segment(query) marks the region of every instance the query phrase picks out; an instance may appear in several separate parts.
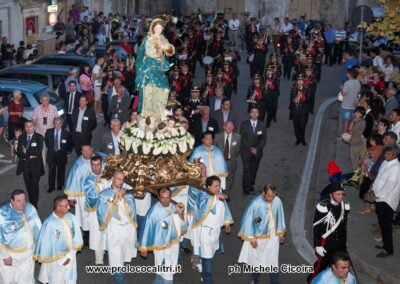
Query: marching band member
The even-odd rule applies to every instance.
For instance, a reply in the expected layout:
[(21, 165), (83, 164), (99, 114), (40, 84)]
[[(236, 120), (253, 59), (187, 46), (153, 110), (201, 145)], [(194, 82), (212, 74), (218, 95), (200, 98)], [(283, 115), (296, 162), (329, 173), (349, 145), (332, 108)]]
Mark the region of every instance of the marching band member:
[[(266, 124), (267, 128), (269, 128), (272, 120), (276, 121), (276, 115), (278, 106), (279, 90), (279, 84), (278, 80), (274, 75), (274, 73), (276, 69), (273, 65), (268, 65), (266, 70), (266, 74), (264, 83), (266, 96), (266, 104), (267, 120)], [(263, 117), (259, 118), (263, 119)]]
[(206, 82), (203, 83), (201, 87), (201, 97), (205, 105), (209, 105), (209, 99), (215, 95), (215, 85), (213, 79), (213, 75), (212, 70), (207, 70), (206, 75)]
[(305, 70), (305, 86), (310, 90), (310, 94), (309, 109), (310, 114), (314, 114), (315, 97), (317, 86), (317, 81), (315, 78), (314, 67), (313, 69), (312, 65), (308, 65)]
[(171, 88), (175, 90), (178, 98), (179, 102), (182, 102), (183, 100), (182, 95), (183, 97), (182, 90), (183, 92), (182, 87), (183, 81), (181, 77), (180, 76), (180, 67), (175, 65), (173, 69), (172, 75), (169, 79)]
[(304, 81), (304, 76), (305, 75), (301, 74), (297, 76), (297, 80), (291, 91), (289, 110), (290, 108), (290, 117), (293, 121), (294, 130), (296, 138), (296, 142), (295, 145), (299, 145), (300, 143), (304, 146), (306, 146), (305, 135), (305, 130), (308, 120), (309, 106), (308, 106), (310, 98), (309, 90), (306, 87)]
[(181, 71), (181, 75), (180, 75), (182, 83), (181, 84), (181, 103), (184, 103), (186, 99), (190, 98), (190, 94), (193, 82), (193, 74), (189, 72), (189, 70), (188, 65), (184, 62), (180, 64)]
[[(237, 82), (238, 77), (240, 74), (238, 66), (238, 62), (242, 59), (241, 58), (238, 51), (236, 50), (235, 49), (235, 43), (233, 42), (229, 42), (228, 45), (228, 51), (227, 49), (228, 54), (228, 58), (232, 58), (231, 59), (233, 70), (234, 77), (233, 80), (233, 91), (236, 95), (237, 91), (237, 86), (238, 80)], [(224, 59), (227, 60), (227, 58)]]
[(283, 67), (283, 77), (288, 79), (289, 81), (291, 78), (291, 73), (295, 58), (295, 50), (292, 41), (291, 37), (288, 37), (285, 45), (283, 49), (283, 55), (282, 59)]
[(253, 106), (257, 107), (259, 111), (259, 118), (261, 121), (265, 121), (265, 117), (267, 109), (266, 94), (265, 86), (261, 83), (261, 76), (257, 73), (256, 72), (253, 76), (253, 82), (251, 86), (249, 87), (247, 95), (248, 109), (248, 113)]
[(254, 58), (253, 61), (250, 66), (251, 71), (251, 75), (252, 77), (255, 73), (262, 74), (264, 71), (265, 66), (266, 62), (266, 55), (268, 51), (268, 47), (266, 41), (265, 35), (261, 35), (255, 38), (256, 42), (253, 49)]
[(235, 74), (235, 73), (232, 66), (231, 66), (230, 62), (226, 61), (223, 64), (223, 70), (224, 74), (223, 76), (225, 81), (224, 94), (225, 97), (231, 98), (232, 92), (234, 88)]
[(217, 69), (218, 67), (216, 63), (219, 59), (219, 58), (223, 57), (224, 48), (223, 41), (221, 38), (221, 33), (219, 32), (218, 31), (215, 35), (214, 39), (210, 42), (208, 47), (206, 56), (210, 56), (214, 59), (213, 70)]

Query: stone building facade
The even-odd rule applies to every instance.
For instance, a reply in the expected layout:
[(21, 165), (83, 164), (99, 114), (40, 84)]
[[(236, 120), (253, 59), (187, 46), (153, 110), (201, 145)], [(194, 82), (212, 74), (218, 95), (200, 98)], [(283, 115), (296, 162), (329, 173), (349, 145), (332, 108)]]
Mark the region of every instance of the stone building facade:
[[(197, 12), (199, 8), (205, 13), (211, 13), (215, 11), (225, 11), (226, 18), (230, 18), (231, 12), (236, 12), (240, 15), (247, 11), (251, 16), (260, 17), (262, 24), (267, 25), (272, 24), (274, 17), (282, 17), (298, 18), (305, 14), (307, 18), (323, 20), (332, 23), (336, 26), (340, 26), (351, 17), (351, 11), (358, 5), (366, 5), (372, 7), (379, 5), (379, 0), (57, 0), (58, 14), (64, 23), (68, 17), (68, 13), (73, 3), (88, 6), (90, 10), (96, 12), (103, 11), (105, 15), (118, 12), (122, 15), (155, 15), (170, 12), (173, 8), (185, 14)], [(21, 40), (28, 42), (33, 42), (45, 35), (48, 22), (47, 4), (51, 1), (37, 0), (0, 0), (0, 36), (6, 36), (10, 42), (16, 44)]]

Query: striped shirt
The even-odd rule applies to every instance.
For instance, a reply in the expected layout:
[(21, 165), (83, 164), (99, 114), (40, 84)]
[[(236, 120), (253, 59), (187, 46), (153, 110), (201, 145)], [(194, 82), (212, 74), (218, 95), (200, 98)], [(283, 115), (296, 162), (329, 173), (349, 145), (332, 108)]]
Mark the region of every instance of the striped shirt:
[(342, 30), (335, 30), (335, 41), (344, 41), (346, 38), (346, 32), (343, 28)]

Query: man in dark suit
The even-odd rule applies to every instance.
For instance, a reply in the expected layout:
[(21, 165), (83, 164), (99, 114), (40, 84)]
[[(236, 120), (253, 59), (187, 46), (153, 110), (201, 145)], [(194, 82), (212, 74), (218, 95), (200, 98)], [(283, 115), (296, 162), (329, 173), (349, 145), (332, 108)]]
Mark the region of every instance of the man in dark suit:
[(19, 161), (17, 169), (17, 175), (23, 174), (24, 181), (29, 197), (29, 202), (37, 208), (37, 205), (39, 197), (39, 186), (40, 176), (44, 175), (44, 167), (42, 158), (43, 142), (43, 137), (39, 134), (34, 131), (33, 121), (28, 120), (30, 121), (26, 121), (24, 125), (25, 133), (20, 136), (18, 140), (17, 156), (19, 157)]
[(96, 115), (94, 109), (88, 106), (88, 101), (86, 96), (81, 96), (79, 100), (79, 107), (74, 109), (72, 116), (72, 137), (73, 145), (78, 157), (81, 153), (81, 146), (87, 144), (91, 144), (92, 135), (92, 131), (96, 128), (97, 122)]
[(111, 118), (112, 119), (116, 118), (117, 120), (118, 118), (121, 123), (124, 123), (129, 120), (131, 101), (130, 97), (125, 94), (125, 87), (121, 85), (122, 86), (118, 86), (116, 95), (112, 97), (108, 110), (109, 113)]
[(112, 119), (111, 122), (111, 131), (104, 133), (102, 137), (100, 151), (108, 155), (112, 154), (116, 155), (120, 155), (120, 150), (118, 142), (118, 136), (121, 129), (121, 122), (117, 119)]
[(240, 127), (241, 141), (241, 148), (240, 152), (242, 160), (243, 166), (243, 175), (242, 182), (243, 190), (244, 194), (248, 194), (252, 191), (254, 191), (254, 186), (257, 173), (260, 161), (263, 155), (263, 149), (265, 145), (267, 140), (266, 131), (266, 127), (263, 121), (258, 120), (259, 114), (258, 108), (254, 105), (250, 110), (250, 119), (242, 122)]
[(67, 93), (61, 97), (64, 101), (67, 113), (68, 114), (66, 114), (68, 127), (71, 132), (73, 131), (72, 118), (71, 120), (74, 109), (79, 108), (79, 100), (82, 95), (82, 93), (77, 91), (76, 88), (76, 82), (74, 81), (70, 81), (69, 84), (69, 89)]
[(46, 161), (48, 165), (49, 170), (48, 179), (48, 183), (49, 187), (47, 191), (49, 193), (55, 190), (55, 181), (57, 175), (57, 190), (62, 190), (65, 180), (65, 170), (67, 162), (67, 154), (70, 149), (72, 145), (72, 140), (70, 132), (61, 128), (63, 123), (61, 118), (58, 117), (53, 120), (54, 127), (46, 131), (44, 140), (47, 150), (47, 156)]
[(224, 92), (224, 88), (220, 86), (217, 86), (215, 89), (215, 96), (211, 97), (210, 97), (209, 101), (210, 111), (213, 116), (214, 112), (221, 108), (222, 104), (222, 100), (227, 97), (225, 97), (223, 96)]
[(212, 133), (214, 139), (215, 134), (218, 133), (218, 125), (216, 120), (210, 117), (210, 110), (208, 106), (204, 106), (201, 110), (201, 117), (196, 118), (193, 122), (189, 124), (189, 132), (194, 136), (195, 140), (195, 147), (201, 144), (202, 143), (202, 139), (203, 133), (207, 132)]
[(228, 176), (226, 180), (226, 190), (230, 191), (232, 189), (235, 177), (235, 173), (237, 168), (238, 158), (240, 153), (241, 141), (241, 135), (232, 131), (234, 131), (234, 126), (233, 121), (226, 121), (223, 130), (225, 131), (215, 134), (214, 144), (222, 150), (224, 154), (224, 158), (226, 162), (228, 170)]
[(223, 132), (225, 123), (231, 120), (236, 130), (239, 126), (233, 113), (231, 110), (231, 103), (230, 99), (226, 98), (225, 97), (222, 101), (221, 105), (221, 109), (215, 111), (212, 117), (217, 121), (218, 127), (219, 132)]

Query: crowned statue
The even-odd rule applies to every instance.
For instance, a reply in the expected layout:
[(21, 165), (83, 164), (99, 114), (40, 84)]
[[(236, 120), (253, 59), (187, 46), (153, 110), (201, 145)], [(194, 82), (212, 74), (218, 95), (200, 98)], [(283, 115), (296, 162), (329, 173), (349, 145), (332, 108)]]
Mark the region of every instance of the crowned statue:
[(140, 98), (138, 106), (138, 110), (143, 118), (153, 115), (160, 121), (166, 119), (166, 112), (165, 107), (168, 101), (169, 89), (169, 84), (166, 72), (170, 69), (171, 65), (167, 57), (173, 56), (175, 52), (174, 46), (168, 42), (168, 41), (162, 33), (164, 28), (164, 20), (160, 18), (156, 18), (151, 22), (148, 34), (145, 38), (139, 49), (136, 64), (137, 75), (136, 78), (136, 88), (139, 90)]
[(121, 154), (117, 155), (111, 154), (104, 158), (106, 165), (103, 177), (110, 178), (117, 169), (123, 172), (125, 176), (125, 182), (133, 188), (132, 190), (137, 198), (143, 198), (147, 192), (155, 193), (157, 189), (168, 186), (190, 185), (198, 189), (203, 187), (201, 178), (202, 168), (199, 160), (189, 162), (188, 158), (194, 146), (195, 139), (182, 125), (169, 117), (166, 109), (170, 88), (166, 73), (172, 65), (167, 58), (174, 55), (175, 49), (162, 34), (165, 22), (162, 18), (156, 18), (151, 22), (148, 34), (144, 39), (139, 49), (136, 62), (137, 74), (135, 83), (140, 95), (138, 111), (141, 115), (136, 123), (123, 128), (118, 137)]

